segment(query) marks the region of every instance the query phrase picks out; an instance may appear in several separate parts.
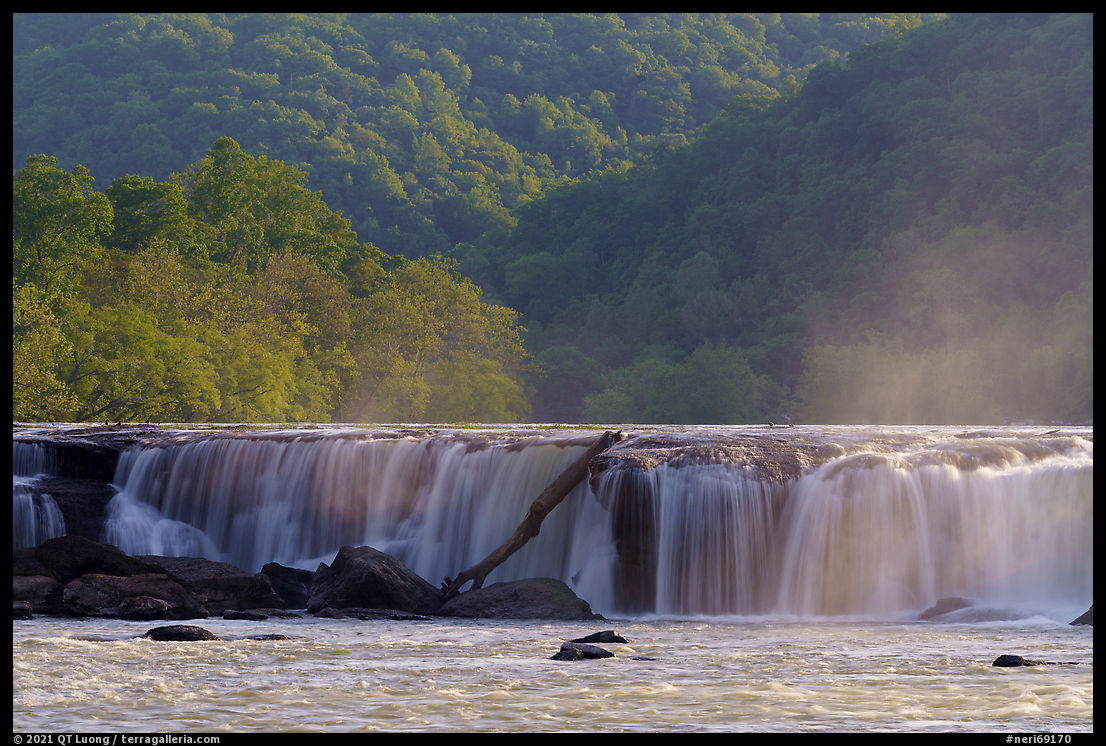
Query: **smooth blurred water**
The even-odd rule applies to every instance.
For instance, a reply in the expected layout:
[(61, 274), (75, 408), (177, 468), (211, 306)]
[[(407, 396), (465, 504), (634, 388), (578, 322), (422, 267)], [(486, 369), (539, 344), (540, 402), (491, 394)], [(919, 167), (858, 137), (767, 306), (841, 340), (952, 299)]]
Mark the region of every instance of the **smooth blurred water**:
[[(627, 428), (627, 438), (609, 451), (616, 465), (577, 487), (546, 519), (538, 536), (490, 575), (488, 582), (542, 576), (560, 578), (602, 613), (726, 614), (857, 615), (892, 619), (954, 594), (997, 606), (1035, 606), (1081, 613), (1093, 595), (1093, 431), (1087, 427), (1040, 434), (1017, 429), (826, 427), (780, 428)], [(313, 570), (344, 545), (369, 545), (395, 556), (433, 584), (477, 563), (509, 537), (537, 495), (583, 452), (593, 434), (453, 429), (416, 435), (326, 427), (316, 431), (216, 433), (124, 452), (115, 479), (120, 491), (109, 506), (106, 540), (131, 554), (204, 556), (256, 571), (269, 561)], [(800, 465), (785, 479), (765, 476), (777, 460)], [(638, 457), (660, 461), (642, 468)]]
[[(635, 619), (588, 622), (508, 622), (437, 619), (405, 622), (307, 619), (254, 622), (208, 619), (197, 623), (229, 641), (172, 643), (133, 638), (160, 623), (40, 618), (13, 622), (13, 732), (256, 732), (297, 731), (634, 732), (823, 731), (1064, 733), (1093, 731), (1093, 628), (1071, 626), (1064, 620), (1036, 618), (979, 624), (762, 619)], [(606, 646), (615, 658), (567, 662), (549, 660), (562, 641), (604, 629), (615, 629), (631, 642)], [(1018, 668), (992, 668), (993, 658), (1006, 653), (1066, 664)], [(287, 634), (287, 641), (258, 641), (239, 638), (263, 633)]]

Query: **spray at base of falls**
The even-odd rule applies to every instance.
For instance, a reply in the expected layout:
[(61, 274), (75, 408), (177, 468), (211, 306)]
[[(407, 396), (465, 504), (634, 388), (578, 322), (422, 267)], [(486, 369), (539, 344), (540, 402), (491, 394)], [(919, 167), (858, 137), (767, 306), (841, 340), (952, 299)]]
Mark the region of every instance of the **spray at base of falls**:
[[(961, 429), (877, 430), (870, 428), (808, 428), (791, 443), (778, 433), (719, 430), (628, 432), (628, 438), (609, 452), (602, 469), (574, 491), (544, 522), (540, 534), (490, 575), (487, 582), (541, 576), (561, 578), (598, 611), (608, 614), (855, 616), (890, 618), (926, 607), (942, 596), (962, 595), (998, 607), (1086, 609), (1093, 589), (1093, 435), (1087, 427), (1044, 438), (1002, 429), (972, 434)], [(120, 458), (105, 539), (131, 554), (193, 555), (226, 561), (256, 571), (266, 562), (313, 569), (344, 545), (369, 545), (395, 556), (432, 583), (475, 563), (509, 536), (534, 499), (587, 445), (586, 438), (456, 431), (413, 437), (335, 429), (317, 432), (222, 434), (130, 449)], [(638, 457), (646, 440), (671, 446), (657, 462), (643, 465)], [(793, 469), (769, 469), (791, 450), (801, 455)]]

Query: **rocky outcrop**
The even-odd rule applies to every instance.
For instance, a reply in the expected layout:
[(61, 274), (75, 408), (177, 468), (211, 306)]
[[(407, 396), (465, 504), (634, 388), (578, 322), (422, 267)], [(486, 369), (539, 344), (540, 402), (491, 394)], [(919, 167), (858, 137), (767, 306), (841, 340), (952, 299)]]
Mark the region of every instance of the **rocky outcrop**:
[(313, 613), (329, 607), (336, 609), (350, 608), (387, 609), (426, 615), (436, 614), (441, 603), (439, 591), (397, 559), (368, 546), (357, 547), (343, 546), (330, 565), (320, 564), (310, 589), (306, 609)]
[(579, 620), (602, 619), (600, 615), (593, 613), (589, 604), (580, 598), (562, 581), (550, 578), (534, 578), (515, 581), (497, 583), (483, 588), (470, 590), (455, 597), (441, 607), (439, 614), (443, 616), (471, 618)]
[(198, 558), (130, 557), (115, 547), (72, 534), (47, 541), (35, 548), (13, 552), (13, 601), (25, 602), (35, 614), (105, 617), (146, 620), (151, 619), (178, 620), (207, 617), (231, 609), (284, 608), (284, 601), (275, 594), (267, 576), (252, 574), (231, 565)]
[(1093, 626), (1093, 603), (1085, 613), (1069, 623), (1072, 626), (1086, 625)]
[(284, 601), (274, 591), (268, 576), (258, 573), (250, 573), (233, 565), (201, 558), (144, 556), (139, 559), (156, 567), (178, 582), (211, 614), (220, 615), (229, 609), (240, 610), (263, 608), (285, 609)]

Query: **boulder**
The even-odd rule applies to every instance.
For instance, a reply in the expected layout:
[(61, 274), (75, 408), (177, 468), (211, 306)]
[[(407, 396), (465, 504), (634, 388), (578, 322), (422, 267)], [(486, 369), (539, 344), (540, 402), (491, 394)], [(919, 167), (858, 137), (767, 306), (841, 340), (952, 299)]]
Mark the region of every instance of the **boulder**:
[(222, 639), (205, 629), (192, 625), (170, 625), (149, 629), (142, 637), (158, 641), (218, 641)]
[(35, 555), (35, 547), (25, 548), (13, 550), (13, 575), (32, 575), (48, 576), (52, 577), (51, 571), (39, 561)]
[(67, 613), (62, 596), (64, 586), (52, 577), (40, 575), (13, 575), (13, 602), (26, 602), (35, 614), (54, 615), (59, 615)]
[(286, 567), (272, 561), (264, 565), (261, 572), (269, 578), (275, 592), (284, 600), (286, 609), (303, 609), (307, 608), (308, 593), (314, 578), (315, 573), (308, 570)]
[(227, 609), (242, 610), (260, 608), (285, 609), (284, 600), (275, 593), (267, 575), (250, 573), (231, 564), (201, 558), (179, 557), (142, 556), (141, 560), (149, 563), (179, 582), (209, 614), (222, 615)]
[(600, 659), (614, 657), (613, 653), (597, 646), (583, 643), (564, 642), (557, 653), (551, 656), (551, 660), (573, 660)]
[(148, 573), (127, 577), (93, 574), (87, 575), (72, 581), (65, 586), (63, 593), (63, 602), (68, 613), (79, 616), (116, 617), (141, 620), (154, 619), (181, 619), (204, 618), (210, 615), (184, 587), (164, 573)]
[(571, 640), (572, 643), (628, 643), (628, 641), (613, 630), (608, 630), (595, 633), (579, 638)]
[(368, 546), (356, 547), (342, 546), (331, 565), (321, 564), (315, 574), (308, 597), (307, 610), (313, 613), (328, 607), (339, 609), (346, 608), (391, 609), (419, 614), (436, 614), (441, 602), (439, 590), (416, 574), (397, 559)]
[(1087, 611), (1074, 620), (1069, 623), (1071, 626), (1086, 625), (1093, 626), (1093, 603)]
[(973, 601), (966, 598), (955, 596), (940, 599), (932, 606), (923, 611), (918, 618), (922, 620), (931, 620), (948, 613), (964, 608), (969, 607), (973, 605)]
[(442, 616), (473, 618), (582, 620), (603, 619), (601, 615), (593, 613), (588, 603), (580, 598), (562, 581), (551, 578), (533, 578), (521, 580), (497, 583), (486, 587), (467, 591), (449, 600), (438, 612)]
[(98, 574), (124, 577), (141, 574), (162, 572), (158, 567), (127, 555), (112, 545), (94, 541), (72, 533), (45, 541), (34, 549), (34, 557), (38, 564), (46, 569), (55, 579), (64, 584), (85, 575)]

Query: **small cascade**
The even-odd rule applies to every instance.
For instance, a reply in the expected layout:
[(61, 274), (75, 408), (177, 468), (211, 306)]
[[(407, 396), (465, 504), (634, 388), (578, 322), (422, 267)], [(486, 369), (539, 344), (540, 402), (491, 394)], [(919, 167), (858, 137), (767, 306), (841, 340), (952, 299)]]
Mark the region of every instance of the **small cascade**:
[(13, 549), (33, 547), (48, 539), (63, 535), (66, 531), (64, 519), (61, 512), (52, 496), (41, 491), (40, 479), (55, 472), (55, 460), (51, 451), (40, 444), (13, 441)]

